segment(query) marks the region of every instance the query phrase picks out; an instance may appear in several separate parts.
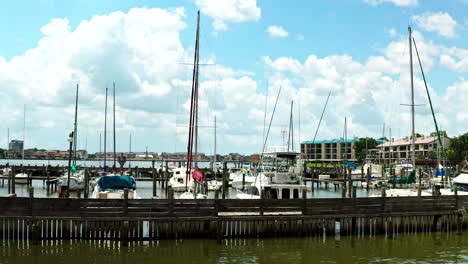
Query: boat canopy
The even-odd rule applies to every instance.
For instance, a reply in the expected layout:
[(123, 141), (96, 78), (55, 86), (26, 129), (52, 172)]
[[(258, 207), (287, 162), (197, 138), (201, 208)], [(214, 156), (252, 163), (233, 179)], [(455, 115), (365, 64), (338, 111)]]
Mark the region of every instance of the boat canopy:
[(136, 189), (136, 183), (134, 178), (130, 176), (103, 176), (97, 180), (97, 182), (99, 186), (102, 191), (105, 191), (109, 189), (117, 190), (118, 189)]

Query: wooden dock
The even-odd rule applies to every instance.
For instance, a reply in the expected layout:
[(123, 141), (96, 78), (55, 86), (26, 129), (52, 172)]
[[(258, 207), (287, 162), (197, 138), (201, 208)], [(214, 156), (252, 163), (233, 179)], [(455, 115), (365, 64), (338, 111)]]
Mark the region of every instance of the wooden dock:
[(195, 200), (161, 199), (141, 199), (137, 200), (121, 199), (108, 200), (104, 199), (54, 198), (28, 198), (4, 197), (0, 198), (0, 239), (29, 239), (36, 243), (41, 240), (74, 239), (97, 240), (120, 240), (124, 245), (130, 241), (190, 238), (210, 238), (218, 240), (243, 237), (286, 237), (351, 235), (370, 236), (381, 234), (392, 236), (401, 232), (461, 231), (466, 228), (465, 216), (468, 205), (468, 197), (458, 196), (436, 196), (432, 197), (403, 197), (272, 200), (203, 199)]

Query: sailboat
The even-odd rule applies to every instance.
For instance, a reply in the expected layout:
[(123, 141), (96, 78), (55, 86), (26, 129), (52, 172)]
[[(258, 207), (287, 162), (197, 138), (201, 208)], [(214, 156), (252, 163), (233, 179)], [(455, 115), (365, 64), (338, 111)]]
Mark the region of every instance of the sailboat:
[[(128, 191), (128, 199), (137, 199), (141, 198), (136, 191), (136, 181), (132, 176), (128, 175), (124, 175), (116, 173), (108, 173), (106, 166), (106, 143), (107, 121), (107, 98), (108, 90), (106, 87), (105, 112), (104, 142), (104, 166), (102, 176), (97, 179), (94, 188), (92, 195), (92, 198), (103, 199), (124, 199), (125, 189), (129, 190)], [(113, 154), (113, 162), (114, 171), (116, 168), (116, 147), (115, 124), (115, 82), (113, 85)]]
[[(238, 191), (237, 198), (242, 199), (258, 199), (263, 196), (267, 199), (297, 199), (304, 198), (304, 190), (306, 190), (306, 185), (302, 183), (303, 163), (302, 154), (294, 151), (293, 122), (292, 118), (293, 104), (291, 101), (291, 111), (289, 133), (287, 147), (282, 150), (277, 150), (270, 152), (264, 151), (268, 136), (268, 132), (263, 145), (261, 170), (257, 175), (254, 182), (246, 188), (244, 192)], [(270, 123), (271, 124), (276, 107), (276, 103)], [(278, 99), (280, 93), (278, 93)]]
[(57, 184), (59, 193), (61, 193), (64, 187), (69, 186), (69, 191), (74, 191), (83, 190), (85, 187), (84, 174), (84, 170), (77, 170), (76, 156), (77, 146), (77, 128), (78, 104), (79, 86), (77, 83), (76, 89), (75, 112), (74, 118), (73, 147), (73, 162), (69, 182), (68, 181), (68, 175), (65, 173), (59, 178)]
[(17, 174), (15, 174), (15, 183), (20, 184), (28, 184), (28, 177), (27, 173), (24, 172), (23, 163), (24, 165), (25, 147), (25, 136), (26, 118), (26, 105), (24, 105), (24, 110), (23, 129), (23, 140), (22, 157), (21, 172)]
[[(199, 44), (200, 22), (200, 10), (197, 13), (197, 24), (195, 48), (193, 75), (192, 84), (191, 103), (190, 114), (189, 131), (187, 149), (187, 158), (185, 172), (185, 179), (186, 191), (179, 196), (179, 199), (205, 199), (207, 195), (197, 192), (196, 186), (191, 186), (189, 187), (189, 183), (195, 184), (197, 183), (201, 183), (203, 177), (202, 173), (198, 169), (197, 155), (198, 139), (198, 94), (199, 60)], [(193, 148), (195, 151), (195, 161), (193, 158)], [(192, 168), (192, 161), (194, 164), (194, 168)]]

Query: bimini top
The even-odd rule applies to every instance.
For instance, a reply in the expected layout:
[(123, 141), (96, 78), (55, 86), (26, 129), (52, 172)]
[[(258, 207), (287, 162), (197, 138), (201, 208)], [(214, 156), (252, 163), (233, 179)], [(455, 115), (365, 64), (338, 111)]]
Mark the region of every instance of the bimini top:
[(101, 190), (104, 191), (111, 189), (115, 190), (128, 188), (126, 189), (136, 189), (136, 183), (134, 178), (130, 176), (103, 176), (97, 180), (97, 182)]

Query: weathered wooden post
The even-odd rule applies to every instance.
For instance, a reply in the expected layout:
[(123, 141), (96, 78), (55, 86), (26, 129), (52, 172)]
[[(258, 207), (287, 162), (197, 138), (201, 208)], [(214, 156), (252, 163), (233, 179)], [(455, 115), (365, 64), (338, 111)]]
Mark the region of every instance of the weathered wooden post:
[(381, 197), (386, 197), (386, 189), (387, 188), (383, 187), (381, 189)]
[(153, 193), (153, 197), (157, 197), (156, 182), (157, 184), (156, 177), (156, 172), (154, 166), (154, 161), (153, 159), (152, 175), (152, 185)]
[(121, 227), (120, 233), (120, 237), (122, 245), (123, 246), (128, 246), (129, 234), (129, 221), (123, 221)]
[(51, 193), (50, 192), (50, 172), (47, 166), (46, 175), (47, 179), (46, 182), (47, 194)]
[(245, 173), (243, 173), (242, 176), (242, 190), (246, 189), (245, 188)]
[(418, 188), (418, 196), (421, 196), (422, 188), (421, 183), (422, 185), (422, 170), (423, 169), (419, 168), (419, 173)]
[(11, 194), (16, 194), (15, 185), (15, 177), (16, 179), (15, 174), (15, 167), (13, 167), (13, 170), (11, 172)]
[(85, 183), (84, 190), (84, 198), (88, 198), (89, 196), (89, 171), (86, 167), (84, 170)]
[(369, 191), (369, 187), (370, 183), (369, 180), (371, 173), (371, 166), (369, 166), (367, 170), (366, 183), (367, 183), (366, 188), (367, 193)]
[[(353, 192), (353, 187), (352, 176), (351, 171), (352, 171), (350, 167), (348, 167), (347, 170), (348, 177), (348, 181), (349, 195), (347, 196), (352, 197), (354, 196), (352, 196)], [(345, 173), (346, 175), (346, 172)]]
[(124, 200), (123, 207), (123, 214), (126, 218), (128, 215), (128, 200), (129, 192), (128, 188), (125, 188), (124, 191), (123, 196)]
[(228, 174), (227, 167), (227, 163), (225, 160), (223, 163), (223, 172), (222, 177), (223, 175), (222, 186), (223, 190), (222, 195), (222, 199), (226, 199), (227, 189), (227, 182)]
[(346, 190), (346, 184), (344, 183), (342, 187), (342, 198), (346, 198), (346, 192), (347, 188)]
[(357, 197), (357, 190), (356, 186), (353, 186), (352, 191), (352, 197), (355, 198)]

